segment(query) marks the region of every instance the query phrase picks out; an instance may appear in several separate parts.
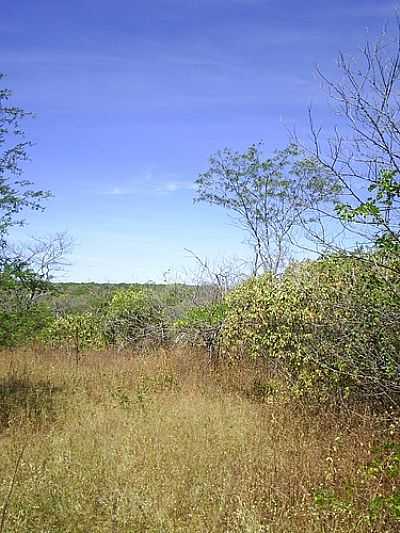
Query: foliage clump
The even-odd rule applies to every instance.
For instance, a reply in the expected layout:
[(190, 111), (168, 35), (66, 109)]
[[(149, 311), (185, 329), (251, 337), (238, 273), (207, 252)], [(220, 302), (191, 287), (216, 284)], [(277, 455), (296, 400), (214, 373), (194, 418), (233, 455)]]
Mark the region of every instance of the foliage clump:
[(397, 274), (387, 269), (389, 260), (373, 254), (366, 254), (363, 261), (351, 257), (330, 256), (318, 261), (307, 261), (293, 265), (280, 277), (267, 274), (250, 280), (232, 292), (227, 298), (228, 310), (222, 334), (225, 350), (234, 357), (250, 356), (254, 358), (264, 357), (284, 372), (291, 383), (300, 393), (311, 392), (321, 399), (333, 396), (340, 399), (349, 398), (379, 401), (384, 403), (399, 402), (400, 394), (400, 342), (397, 327), (400, 316), (399, 284)]
[(92, 312), (69, 314), (51, 321), (47, 328), (40, 337), (41, 340), (53, 347), (65, 348), (67, 351), (71, 350), (79, 357), (82, 352), (89, 349), (98, 349), (105, 346), (105, 338), (103, 331), (101, 317)]
[(130, 288), (130, 289), (117, 291), (112, 297), (110, 302), (105, 311), (104, 323), (105, 327), (105, 333), (108, 343), (114, 346), (124, 347), (136, 345), (149, 339), (158, 340), (163, 340), (163, 334), (164, 334), (162, 309), (158, 307), (150, 291), (143, 289)]
[(209, 356), (213, 356), (219, 348), (220, 334), (224, 322), (226, 311), (226, 304), (222, 302), (190, 308), (180, 319), (175, 322), (175, 327), (178, 334), (177, 340), (196, 346), (201, 346), (206, 348)]

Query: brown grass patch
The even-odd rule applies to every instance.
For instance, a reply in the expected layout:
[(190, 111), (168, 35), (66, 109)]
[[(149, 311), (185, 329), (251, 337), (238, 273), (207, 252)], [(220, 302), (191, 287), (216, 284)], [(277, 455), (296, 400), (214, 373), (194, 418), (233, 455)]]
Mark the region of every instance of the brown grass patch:
[[(371, 457), (371, 451), (382, 440), (382, 428), (372, 416), (355, 409), (344, 413), (311, 410), (269, 386), (266, 371), (252, 364), (209, 368), (202, 354), (178, 350), (171, 352), (161, 350), (153, 354), (90, 354), (78, 366), (64, 354), (25, 353), (0, 353), (0, 503), (6, 499), (20, 449), (26, 446), (6, 513), (5, 531), (32, 532), (248, 532), (343, 532), (397, 531), (395, 521), (387, 517), (368, 522), (369, 501), (381, 488), (376, 478), (364, 481), (360, 473)], [(333, 502), (322, 506), (318, 495), (334, 493), (350, 504)]]

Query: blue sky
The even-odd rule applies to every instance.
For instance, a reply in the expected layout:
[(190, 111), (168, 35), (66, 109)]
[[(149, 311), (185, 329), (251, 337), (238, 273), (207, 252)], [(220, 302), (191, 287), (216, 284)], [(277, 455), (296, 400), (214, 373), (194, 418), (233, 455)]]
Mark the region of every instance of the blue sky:
[(243, 236), (224, 212), (214, 207), (193, 205), (193, 180), (206, 169), (209, 155), (226, 145), (239, 150), (256, 141), (264, 140), (266, 153), (287, 144), (287, 130), (294, 127), (301, 136), (307, 133), (307, 107), (311, 103), (323, 127), (332, 126), (334, 120), (315, 70), (316, 65), (333, 78), (338, 50), (354, 54), (367, 38), (375, 37), (394, 13), (395, 2), (383, 0), (278, 0), (16, 0), (2, 3), (0, 25), (0, 71), (7, 75), (6, 85), (14, 91), (14, 102), (37, 115), (26, 127), (28, 135), (35, 143), (25, 174), (39, 187), (49, 189), (55, 194), (44, 213), (27, 216), (29, 223), (17, 238), (66, 230), (76, 242), (65, 279), (80, 281), (135, 281), (162, 280), (164, 271), (182, 272), (192, 264), (185, 247), (210, 258), (246, 255)]

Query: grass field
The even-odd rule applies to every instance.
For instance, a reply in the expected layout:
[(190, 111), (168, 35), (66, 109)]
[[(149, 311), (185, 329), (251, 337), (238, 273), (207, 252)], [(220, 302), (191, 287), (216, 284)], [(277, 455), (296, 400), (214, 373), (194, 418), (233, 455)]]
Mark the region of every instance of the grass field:
[(372, 521), (368, 519), (372, 499), (389, 489), (378, 476), (363, 476), (364, 467), (371, 459), (372, 450), (382, 441), (382, 425), (369, 414), (354, 408), (345, 412), (311, 409), (280, 394), (274, 394), (268, 383), (265, 370), (252, 364), (210, 368), (202, 354), (176, 350), (145, 355), (101, 353), (85, 356), (79, 367), (64, 354), (25, 352), (0, 352), (0, 532), (247, 532), (396, 532), (399, 524), (386, 513)]

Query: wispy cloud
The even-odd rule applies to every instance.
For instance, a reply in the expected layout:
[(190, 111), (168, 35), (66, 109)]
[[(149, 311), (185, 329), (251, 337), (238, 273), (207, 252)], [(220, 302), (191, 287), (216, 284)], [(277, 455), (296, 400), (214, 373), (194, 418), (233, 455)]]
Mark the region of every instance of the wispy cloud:
[(144, 183), (137, 183), (130, 186), (115, 186), (101, 193), (103, 195), (119, 197), (120, 196), (129, 196), (145, 194), (145, 195), (152, 194), (170, 194), (185, 191), (192, 191), (195, 189), (195, 185), (193, 181), (185, 180), (169, 180), (164, 182)]
[(176, 181), (169, 181), (165, 183), (158, 187), (158, 191), (161, 192), (170, 193), (182, 191), (187, 191), (194, 190), (195, 188), (194, 182), (190, 181), (180, 180)]
[(131, 192), (126, 189), (119, 187), (113, 187), (112, 189), (103, 193), (103, 194), (113, 196), (122, 196), (130, 194), (133, 194), (133, 191)]

